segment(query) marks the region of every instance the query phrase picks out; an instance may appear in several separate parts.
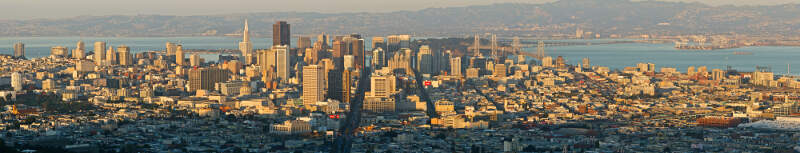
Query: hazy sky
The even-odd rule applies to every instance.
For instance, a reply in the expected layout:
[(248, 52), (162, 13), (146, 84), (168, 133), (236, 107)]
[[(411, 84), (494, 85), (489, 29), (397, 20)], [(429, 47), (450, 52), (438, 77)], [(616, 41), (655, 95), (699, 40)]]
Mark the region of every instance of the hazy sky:
[[(480, 5), (509, 2), (532, 3), (538, 3), (551, 2), (556, 0), (0, 0), (0, 19), (23, 19), (46, 18), (59, 18), (86, 15), (125, 15), (148, 14), (173, 15), (198, 15), (228, 13), (242, 13), (288, 11), (317, 12), (382, 12), (404, 10), (415, 10), (434, 7), (452, 7), (457, 6)], [(713, 5), (724, 5), (728, 4), (741, 5), (770, 5), (797, 2), (797, 0), (661, 0), (665, 1), (676, 1), (693, 2), (697, 1)]]

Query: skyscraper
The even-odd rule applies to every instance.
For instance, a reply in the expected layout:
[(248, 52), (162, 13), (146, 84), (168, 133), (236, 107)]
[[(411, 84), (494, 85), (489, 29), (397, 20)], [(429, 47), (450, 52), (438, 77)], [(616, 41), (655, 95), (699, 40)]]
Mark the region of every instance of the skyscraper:
[(344, 69), (355, 69), (355, 57), (352, 55), (345, 55), (343, 58), (343, 63)]
[(14, 44), (14, 57), (17, 58), (21, 58), (25, 56), (25, 48), (23, 43), (19, 42)]
[(93, 59), (95, 63), (95, 65), (99, 66), (103, 64), (106, 57), (106, 43), (101, 41), (97, 41), (95, 42), (94, 43), (94, 52)]
[(319, 43), (320, 43), (321, 46), (328, 46), (329, 44), (328, 45), (328, 40), (329, 40), (327, 35), (325, 33), (321, 33), (323, 34), (318, 35), (316, 42)]
[(114, 46), (107, 46), (109, 47), (106, 51), (106, 65), (116, 65), (117, 63), (117, 51), (116, 53), (113, 47)]
[(371, 65), (372, 69), (376, 69), (374, 70), (380, 69), (385, 66), (386, 62), (386, 58), (385, 51), (384, 52), (383, 48), (375, 48), (377, 49), (373, 49), (372, 57), (372, 61)]
[(388, 60), (388, 67), (393, 71), (397, 71), (402, 70), (406, 74), (410, 75), (414, 75), (412, 69), (411, 61), (413, 58), (408, 54), (404, 54), (404, 52), (410, 52), (410, 49), (404, 48), (403, 48), (404, 51), (400, 51), (394, 54), (391, 59)]
[(252, 51), (253, 47), (251, 41), (250, 43), (249, 34), (248, 24), (247, 20), (245, 20), (244, 29), (242, 33), (243, 37), (243, 41), (239, 43), (239, 48), (241, 52), (241, 57), (245, 59), (240, 59), (240, 61), (244, 62), (245, 66), (246, 65), (252, 64), (253, 56)]
[(189, 71), (189, 91), (192, 92), (200, 89), (207, 90), (215, 90), (215, 84), (220, 82), (224, 82), (228, 80), (230, 76), (230, 72), (228, 70), (216, 68), (194, 68)]
[(312, 47), (311, 41), (310, 37), (306, 36), (300, 36), (299, 38), (298, 36), (298, 41), (297, 48), (301, 49), (310, 48)]
[(326, 94), (328, 98), (337, 100), (342, 101), (344, 100), (343, 95), (341, 92), (345, 87), (343, 85), (344, 77), (343, 72), (344, 74), (344, 69), (338, 68), (328, 71), (327, 72), (327, 94)]
[(166, 55), (168, 56), (175, 55), (176, 49), (176, 44), (171, 42), (167, 42), (165, 43), (165, 47)]
[(387, 46), (385, 49), (386, 53), (387, 51), (387, 56), (391, 56), (402, 48), (410, 48), (410, 35), (391, 35), (387, 37)]
[(78, 41), (75, 48), (72, 53), (72, 58), (79, 59), (80, 59), (84, 58), (85, 52), (85, 45), (83, 41)]
[(585, 68), (591, 68), (590, 61), (590, 59), (588, 58), (583, 58), (582, 61), (582, 67)]
[(184, 66), (184, 61), (185, 59), (184, 54), (185, 54), (183, 50), (182, 45), (177, 45), (176, 48), (176, 54), (175, 52), (176, 59), (175, 63), (179, 66)]
[(420, 73), (425, 74), (434, 74), (434, 73), (439, 70), (434, 69), (435, 66), (438, 66), (434, 64), (434, 57), (430, 48), (428, 45), (421, 45), (419, 49), (419, 53), (417, 57), (418, 59), (417, 69), (418, 69)]
[(190, 66), (193, 67), (200, 66), (201, 62), (200, 63), (200, 58), (198, 54), (195, 53), (190, 55)]
[(288, 25), (286, 21), (277, 21), (273, 26), (273, 46), (278, 45), (282, 45), (291, 46), (290, 43), (290, 25), (289, 23)]
[(124, 45), (117, 47), (117, 51), (120, 65), (125, 65), (125, 66), (134, 64), (133, 63), (133, 60), (130, 53), (130, 48), (127, 46)]
[(281, 45), (279, 46), (273, 46), (273, 50), (275, 51), (276, 67), (277, 73), (277, 77), (280, 78), (281, 82), (287, 82), (290, 76), (291, 71), (290, 58), (290, 53), (287, 45)]
[[(266, 50), (259, 50), (258, 53), (259, 54), (258, 63), (261, 67), (262, 69), (262, 73), (266, 74), (264, 75), (269, 75), (274, 76), (276, 72), (274, 69), (275, 69), (277, 65), (276, 54), (276, 50), (274, 49), (268, 49)], [(272, 79), (276, 79), (274, 78), (269, 78)]]
[(350, 101), (350, 93), (351, 75), (352, 71), (350, 70), (345, 69), (346, 70), (343, 70), (341, 76), (342, 74), (341, 88), (340, 93), (342, 98), (340, 101), (344, 103), (349, 103)]
[(343, 42), (338, 40), (334, 40), (333, 43), (333, 53), (331, 54), (333, 58), (342, 58), (346, 53), (347, 47), (346, 49), (346, 44)]
[(449, 75), (456, 76), (462, 76), (462, 70), (461, 65), (462, 67), (461, 57), (452, 57), (454, 58), (450, 58), (450, 66), (451, 74)]
[(22, 74), (18, 72), (13, 72), (11, 76), (11, 85), (14, 91), (18, 92), (22, 91), (23, 87), (23, 81)]
[(372, 40), (372, 44), (371, 48), (374, 50), (378, 48), (388, 49), (386, 47), (386, 45), (385, 38), (383, 37), (373, 37)]
[(354, 58), (355, 65), (354, 65), (356, 69), (360, 69), (364, 68), (365, 62), (365, 52), (364, 47), (365, 49), (364, 43), (364, 39), (355, 39), (351, 44), (351, 51), (355, 59)]
[(320, 59), (320, 54), (319, 50), (314, 49), (312, 48), (305, 48), (304, 61), (305, 62), (312, 65), (317, 63)]
[(302, 97), (304, 105), (310, 105), (314, 104), (319, 101), (323, 101), (324, 99), (323, 86), (324, 88), (323, 67), (316, 65), (303, 66), (303, 87)]

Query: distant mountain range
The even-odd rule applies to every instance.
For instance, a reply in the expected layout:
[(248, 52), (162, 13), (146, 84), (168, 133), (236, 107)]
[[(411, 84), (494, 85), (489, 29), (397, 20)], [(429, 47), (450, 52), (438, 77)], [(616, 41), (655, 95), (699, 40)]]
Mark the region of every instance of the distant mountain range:
[(367, 36), (393, 34), (413, 34), (417, 36), (464, 36), (469, 34), (490, 32), (502, 35), (516, 35), (547, 36), (560, 34), (573, 35), (578, 28), (603, 35), (617, 34), (622, 35), (655, 34), (661, 35), (722, 33), (729, 34), (770, 35), (800, 35), (800, 4), (789, 4), (769, 6), (712, 6), (696, 3), (614, 0), (562, 0), (557, 2), (542, 4), (529, 4), (511, 3), (476, 6), (444, 8), (432, 8), (415, 11), (402, 11), (386, 13), (334, 13), (330, 14), (303, 12), (282, 12), (189, 16), (142, 15), (130, 16), (85, 16), (61, 19), (8, 20), (0, 21), (0, 36), (150, 36), (217, 36), (240, 33), (244, 19), (249, 19), (251, 32), (254, 36), (269, 37), (272, 29), (271, 24), (278, 20), (289, 21), (293, 35), (325, 33), (339, 34), (360, 33)]

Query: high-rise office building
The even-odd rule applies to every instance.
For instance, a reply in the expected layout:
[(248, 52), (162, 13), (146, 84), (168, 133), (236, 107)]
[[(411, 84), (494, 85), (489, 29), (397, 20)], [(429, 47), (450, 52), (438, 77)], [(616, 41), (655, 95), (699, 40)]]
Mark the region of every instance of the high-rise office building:
[(23, 58), (25, 55), (25, 48), (23, 43), (19, 42), (14, 44), (14, 57), (17, 58)]
[(79, 59), (83, 59), (85, 56), (85, 45), (83, 41), (78, 41), (75, 48), (72, 53), (72, 58)]
[(236, 60), (233, 60), (229, 61), (225, 61), (227, 62), (223, 63), (223, 67), (228, 70), (234, 75), (239, 75), (242, 68), (242, 63), (240, 61)]
[(386, 65), (386, 54), (383, 48), (377, 48), (373, 50), (372, 57), (371, 67), (376, 70), (380, 69)]
[(374, 97), (388, 97), (392, 95), (395, 91), (396, 86), (396, 79), (394, 76), (390, 75), (383, 75), (381, 76), (373, 76), (369, 79), (371, 79), (371, 96)]
[(258, 65), (260, 65), (262, 69), (262, 71), (261, 71), (264, 75), (264, 76), (268, 75), (272, 77), (268, 79), (271, 81), (275, 79), (277, 79), (276, 72), (277, 67), (276, 50), (274, 49), (268, 49), (264, 50), (261, 50), (257, 51), (259, 55), (258, 61)]
[(591, 68), (590, 61), (590, 59), (588, 58), (583, 58), (582, 61), (582, 67), (585, 68)]
[(340, 101), (340, 102), (344, 100), (344, 98), (342, 92), (345, 87), (343, 81), (344, 83), (344, 69), (338, 68), (339, 69), (335, 69), (328, 71), (327, 70), (327, 75), (326, 79), (327, 83), (327, 92), (326, 94), (328, 98), (333, 99)]
[(299, 38), (298, 36), (297, 48), (301, 49), (310, 48), (312, 47), (312, 45), (310, 37), (306, 36), (300, 36)]
[(317, 43), (319, 43), (324, 50), (325, 46), (326, 46), (330, 45), (328, 44), (329, 38), (328, 40), (328, 35), (324, 34), (326, 33), (321, 33), (323, 34), (318, 35), (316, 42)]
[(451, 74), (449, 75), (456, 76), (462, 76), (462, 64), (461, 57), (452, 57), (454, 58), (450, 58), (450, 70)]
[(372, 44), (371, 48), (374, 50), (378, 48), (381, 48), (386, 49), (386, 45), (385, 38), (383, 37), (373, 37), (372, 40)]
[(244, 58), (239, 60), (243, 62), (244, 62), (245, 66), (253, 63), (253, 55), (252, 48), (253, 50), (253, 45), (250, 41), (249, 34), (249, 29), (247, 20), (245, 20), (244, 28), (242, 34), (243, 38), (241, 42), (239, 44), (239, 49), (241, 52), (241, 57)]
[(332, 44), (333, 44), (333, 53), (330, 55), (334, 58), (341, 58), (346, 54), (347, 48), (345, 43), (341, 41), (337, 40), (334, 40)]
[(101, 41), (98, 41), (94, 42), (94, 52), (93, 59), (95, 63), (95, 65), (99, 66), (103, 65), (104, 61), (106, 57), (106, 43)]
[(290, 76), (292, 65), (290, 65), (290, 54), (289, 49), (287, 45), (282, 45), (280, 46), (273, 46), (273, 50), (275, 51), (276, 66), (277, 76), (281, 81), (282, 82), (287, 82)]
[(302, 97), (304, 105), (312, 105), (319, 101), (323, 101), (324, 99), (323, 91), (324, 83), (324, 71), (322, 67), (318, 65), (303, 66), (303, 87)]
[(429, 46), (427, 45), (424, 45), (420, 46), (419, 51), (417, 58), (418, 64), (417, 63), (417, 68), (421, 74), (434, 74), (438, 71), (435, 67), (439, 68), (437, 67), (439, 66), (435, 64), (434, 56)]
[(216, 68), (194, 68), (189, 71), (189, 91), (191, 92), (202, 89), (205, 90), (215, 90), (215, 83), (223, 82), (227, 81), (230, 77), (230, 73), (228, 70)]
[(341, 76), (342, 74), (341, 88), (340, 93), (342, 98), (340, 101), (344, 103), (349, 103), (350, 101), (350, 93), (351, 87), (350, 89), (351, 81), (352, 81), (351, 78), (352, 71), (350, 70), (345, 69), (346, 70), (343, 70)]
[(199, 66), (201, 65), (200, 58), (198, 54), (195, 53), (190, 55), (190, 66), (193, 67)]
[(11, 85), (14, 91), (18, 92), (22, 91), (23, 87), (23, 81), (22, 74), (18, 72), (13, 72), (11, 76)]
[(311, 48), (305, 48), (304, 58), (304, 62), (312, 65), (317, 63), (320, 59), (320, 54), (319, 50), (318, 50)]
[(387, 52), (387, 56), (391, 56), (402, 48), (410, 48), (410, 35), (389, 35), (391, 36), (387, 36), (387, 48), (385, 49)]
[(165, 51), (167, 56), (175, 55), (176, 50), (176, 46), (177, 44), (170, 42), (166, 42), (165, 45)]
[(392, 71), (396, 71), (400, 70), (405, 72), (405, 74), (412, 75), (414, 75), (412, 69), (413, 68), (411, 63), (413, 58), (408, 54), (404, 54), (410, 52), (410, 49), (406, 48), (403, 48), (404, 51), (400, 51), (396, 52), (392, 58), (388, 60), (388, 66)]
[(356, 69), (360, 69), (364, 68), (366, 56), (365, 53), (364, 39), (355, 39), (351, 44), (351, 52), (355, 59), (354, 60), (354, 65)]
[(130, 53), (130, 48), (127, 46), (124, 45), (117, 47), (117, 52), (119, 60), (119, 64), (125, 66), (134, 64), (133, 63), (133, 59)]
[(290, 43), (290, 25), (289, 23), (288, 25), (286, 21), (277, 21), (273, 26), (273, 46), (278, 45), (282, 45), (291, 46)]
[(175, 63), (179, 66), (184, 66), (185, 54), (183, 50), (182, 45), (177, 45), (176, 47), (176, 51), (175, 55), (176, 59)]
[(345, 55), (343, 58), (343, 63), (344, 69), (353, 69), (357, 68), (355, 66), (355, 56), (351, 55)]
[(114, 49), (113, 46), (107, 46), (109, 47), (106, 51), (106, 65), (116, 65), (117, 63), (117, 53)]

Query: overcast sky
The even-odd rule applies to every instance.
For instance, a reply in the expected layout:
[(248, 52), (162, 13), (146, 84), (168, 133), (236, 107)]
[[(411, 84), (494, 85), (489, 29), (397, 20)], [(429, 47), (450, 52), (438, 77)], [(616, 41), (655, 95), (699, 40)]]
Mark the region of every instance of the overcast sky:
[[(403, 10), (415, 10), (434, 7), (449, 7), (511, 2), (528, 3), (540, 3), (551, 2), (556, 0), (0, 0), (0, 19), (23, 19), (46, 18), (58, 18), (88, 15), (100, 16), (105, 15), (134, 15), (139, 14), (180, 15), (198, 15), (232, 13), (272, 12), (287, 11), (316, 12), (332, 13), (339, 12), (385, 12)], [(693, 2), (697, 1), (713, 5), (771, 5), (795, 2), (798, 0), (661, 0), (665, 1), (676, 1)]]

